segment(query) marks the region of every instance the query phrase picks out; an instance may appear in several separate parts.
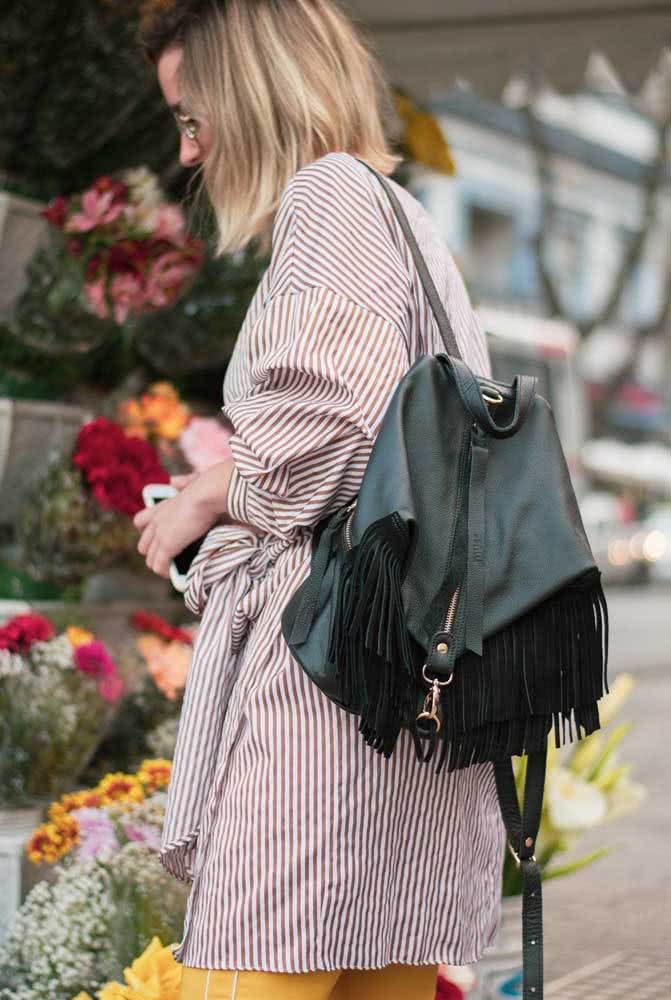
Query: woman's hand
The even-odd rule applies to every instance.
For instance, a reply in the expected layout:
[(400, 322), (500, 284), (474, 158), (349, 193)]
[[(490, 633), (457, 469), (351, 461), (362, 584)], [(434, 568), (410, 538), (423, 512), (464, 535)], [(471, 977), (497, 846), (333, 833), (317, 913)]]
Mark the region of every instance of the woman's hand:
[(190, 476), (172, 477), (171, 484), (179, 490), (177, 496), (162, 501), (157, 505), (145, 508), (137, 513), (133, 520), (135, 526), (142, 532), (136, 549), (144, 556), (149, 569), (161, 576), (169, 578), (169, 569), (172, 559), (189, 544), (208, 532), (217, 519), (216, 511), (202, 501), (202, 492), (197, 488), (198, 473)]

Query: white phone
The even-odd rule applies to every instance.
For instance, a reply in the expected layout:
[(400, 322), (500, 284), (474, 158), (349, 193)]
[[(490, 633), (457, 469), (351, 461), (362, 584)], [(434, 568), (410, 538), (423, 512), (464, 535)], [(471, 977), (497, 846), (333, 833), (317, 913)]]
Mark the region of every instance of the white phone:
[[(199, 551), (200, 546), (205, 536), (194, 541), (176, 555), (170, 565), (170, 581), (177, 591), (183, 593), (186, 589), (186, 581), (188, 569)], [(142, 495), (146, 507), (154, 506), (163, 500), (176, 496), (178, 492), (172, 485), (161, 483), (153, 483), (143, 486)]]

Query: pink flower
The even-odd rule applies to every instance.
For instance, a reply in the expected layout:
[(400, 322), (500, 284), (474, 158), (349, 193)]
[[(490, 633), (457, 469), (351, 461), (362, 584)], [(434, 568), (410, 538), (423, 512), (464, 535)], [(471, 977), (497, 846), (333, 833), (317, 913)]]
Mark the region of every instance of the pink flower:
[(177, 296), (185, 280), (193, 274), (194, 268), (193, 262), (187, 259), (181, 251), (174, 250), (164, 253), (152, 262), (147, 277), (147, 286), (146, 295), (147, 301), (156, 307), (160, 307), (171, 304)]
[(193, 417), (180, 436), (179, 445), (186, 459), (195, 471), (202, 471), (223, 460), (232, 457), (229, 444), (230, 432), (226, 430), (218, 420), (211, 418), (205, 418)]
[(146, 296), (142, 281), (139, 275), (129, 272), (115, 274), (110, 286), (110, 293), (113, 303), (114, 318), (117, 323), (123, 323), (131, 310), (139, 309), (144, 303)]
[(114, 853), (120, 846), (111, 820), (105, 811), (101, 809), (85, 807), (71, 811), (71, 816), (76, 819), (79, 826), (80, 842), (77, 851), (77, 859), (83, 861), (89, 860)]
[(97, 316), (101, 318), (107, 318), (108, 314), (108, 309), (105, 291), (105, 282), (103, 277), (93, 282), (86, 282), (83, 289), (87, 300)]
[(156, 827), (146, 823), (135, 823), (127, 822), (122, 824), (124, 832), (130, 841), (143, 843), (153, 850), (159, 851), (161, 844), (161, 833)]
[(124, 683), (118, 674), (114, 673), (100, 678), (97, 683), (97, 688), (98, 692), (103, 699), (109, 703), (115, 703), (122, 695), (124, 691)]
[(75, 213), (65, 224), (65, 230), (71, 232), (87, 232), (101, 225), (112, 222), (120, 216), (124, 208), (124, 203), (118, 200), (115, 190), (108, 190), (101, 193), (94, 189), (90, 189), (82, 195), (80, 211)]
[(96, 678), (108, 677), (116, 673), (117, 669), (106, 648), (102, 642), (95, 640), (77, 647), (74, 651), (75, 666), (82, 672)]
[(184, 231), (184, 217), (182, 212), (178, 206), (173, 204), (163, 204), (157, 209), (156, 220), (156, 227), (153, 235), (158, 238), (162, 238), (170, 240), (181, 237)]

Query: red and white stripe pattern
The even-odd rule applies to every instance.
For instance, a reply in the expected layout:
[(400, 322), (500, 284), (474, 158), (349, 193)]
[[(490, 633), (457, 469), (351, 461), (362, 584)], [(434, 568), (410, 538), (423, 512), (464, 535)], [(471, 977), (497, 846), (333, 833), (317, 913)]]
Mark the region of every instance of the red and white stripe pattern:
[[(377, 968), (390, 964), (473, 963), (493, 940), (499, 925), (504, 833), (491, 764), (439, 775), (417, 761), (410, 735), (404, 730), (389, 760), (367, 747), (358, 731), (358, 719), (326, 699), (291, 656), (281, 634), (281, 611), (309, 570), (312, 527), (324, 516), (355, 496), (392, 390), (418, 356), (444, 347), (399, 225), (377, 179), (350, 154), (330, 153), (299, 171), (286, 188), (275, 220), (272, 257), (244, 321), (224, 382), (224, 413), (236, 430), (230, 442), (235, 463), (228, 499), (231, 517), (252, 527), (233, 525), (213, 528), (190, 572), (186, 603), (202, 617), (181, 720), (163, 837), (162, 862), (176, 877), (193, 881), (178, 961), (201, 968), (295, 972), (344, 968)], [(458, 271), (432, 220), (413, 196), (394, 185), (448, 312), (464, 359), (477, 371), (489, 375), (488, 351)]]

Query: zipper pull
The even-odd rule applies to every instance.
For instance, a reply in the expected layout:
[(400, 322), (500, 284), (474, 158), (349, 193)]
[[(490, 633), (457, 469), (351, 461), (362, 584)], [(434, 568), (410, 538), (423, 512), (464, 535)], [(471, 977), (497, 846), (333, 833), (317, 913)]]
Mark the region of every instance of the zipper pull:
[[(455, 642), (455, 638), (452, 632), (446, 630), (434, 633), (428, 650), (425, 669), (444, 678), (449, 675), (450, 679), (454, 668), (454, 657), (451, 653)], [(425, 677), (428, 683), (430, 681)]]

